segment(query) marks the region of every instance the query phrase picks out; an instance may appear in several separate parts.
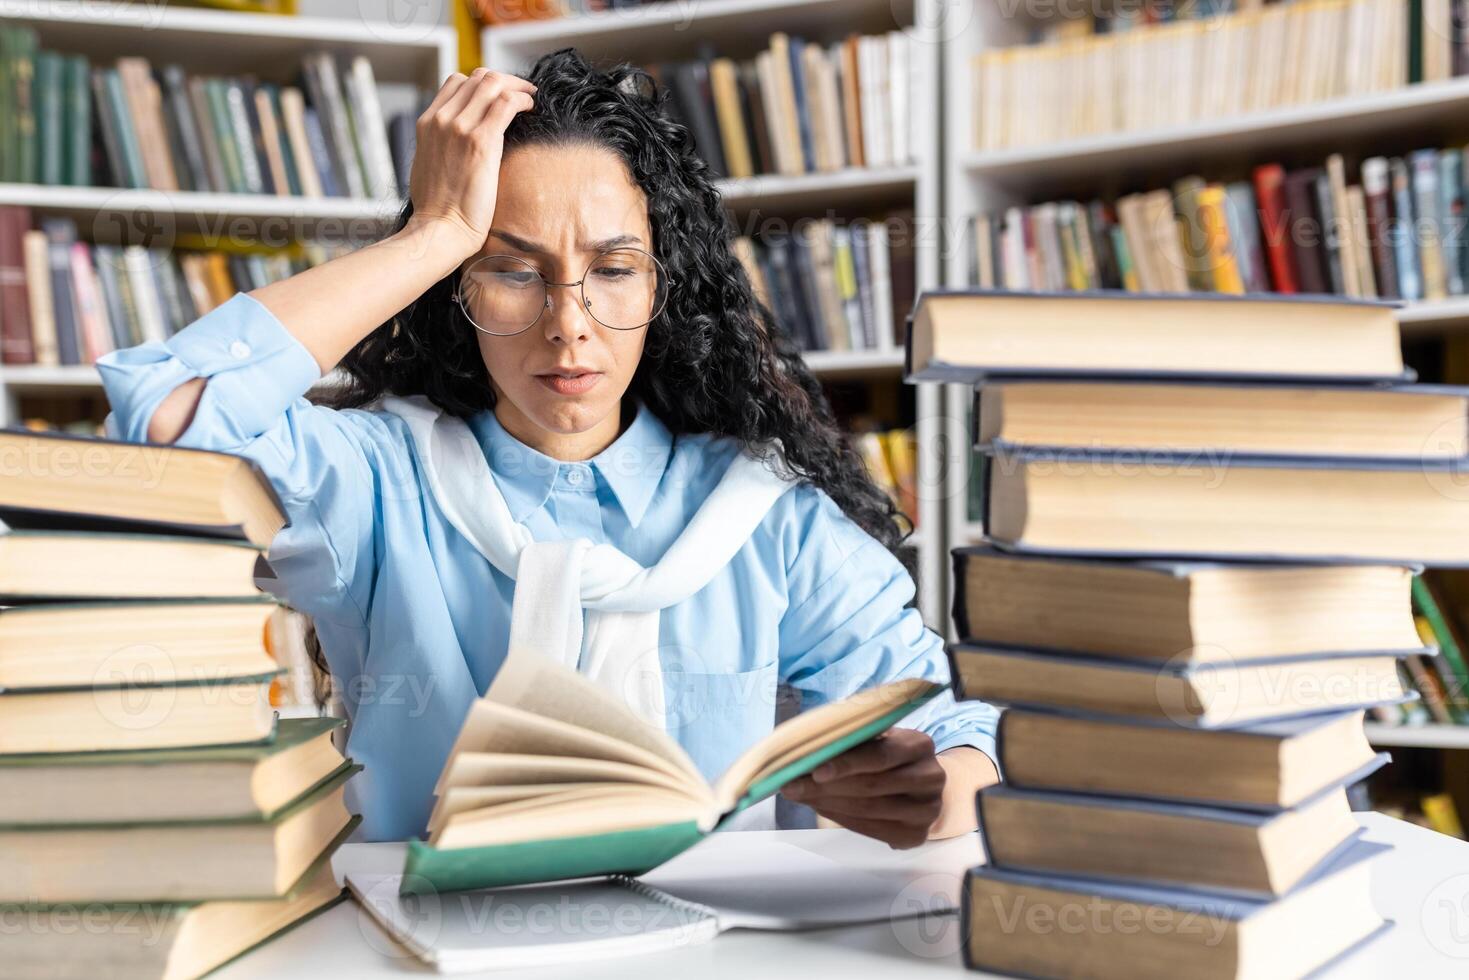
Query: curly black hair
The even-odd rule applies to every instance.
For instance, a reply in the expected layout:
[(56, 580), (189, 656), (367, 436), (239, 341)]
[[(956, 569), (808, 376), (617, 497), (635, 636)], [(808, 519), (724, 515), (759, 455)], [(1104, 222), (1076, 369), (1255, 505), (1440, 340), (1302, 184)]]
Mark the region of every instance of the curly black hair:
[[(647, 198), (656, 255), (676, 283), (661, 314), (649, 325), (643, 356), (628, 390), (656, 413), (672, 433), (709, 433), (735, 438), (747, 452), (758, 455), (770, 440), (779, 439), (789, 472), (825, 491), (849, 518), (894, 552), (905, 535), (892, 499), (873, 483), (861, 459), (838, 426), (822, 388), (803, 361), (797, 347), (755, 295), (745, 270), (732, 249), (733, 227), (706, 164), (696, 153), (689, 130), (664, 110), (671, 94), (642, 69), (625, 63), (600, 71), (571, 47), (541, 56), (526, 77), (537, 86), (534, 109), (517, 114), (505, 132), (505, 156), (522, 146), (590, 144), (610, 150), (622, 159)], [(411, 305), (363, 339), (340, 363), (350, 380), (331, 400), (338, 408), (366, 405), (384, 394), (423, 394), (443, 411), (465, 418), (493, 407), (495, 398), (471, 324), (456, 301), (457, 273), (440, 280)], [(401, 228), (413, 211), (411, 202), (398, 220)]]

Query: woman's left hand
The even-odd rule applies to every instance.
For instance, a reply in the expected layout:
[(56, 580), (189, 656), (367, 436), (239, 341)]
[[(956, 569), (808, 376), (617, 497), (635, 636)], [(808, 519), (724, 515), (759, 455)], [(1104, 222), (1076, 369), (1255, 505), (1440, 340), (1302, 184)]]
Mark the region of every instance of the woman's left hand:
[(849, 829), (883, 841), (895, 848), (910, 848), (925, 842), (943, 810), (946, 770), (936, 756), (932, 739), (918, 730), (894, 728), (850, 750), (786, 785), (781, 791), (788, 799), (809, 806), (819, 814)]

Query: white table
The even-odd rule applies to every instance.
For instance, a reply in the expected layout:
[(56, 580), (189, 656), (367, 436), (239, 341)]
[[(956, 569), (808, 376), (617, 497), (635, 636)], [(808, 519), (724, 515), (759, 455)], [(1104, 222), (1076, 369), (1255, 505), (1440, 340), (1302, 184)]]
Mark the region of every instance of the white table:
[[(476, 976), (540, 980), (585, 980), (589, 977), (646, 980), (651, 977), (722, 978), (729, 980), (771, 980), (839, 976), (851, 980), (900, 980), (911, 977), (965, 976), (958, 954), (958, 919), (951, 916), (801, 932), (730, 931), (710, 942), (672, 951), (552, 969), (480, 974)], [(1396, 922), (1394, 929), (1328, 973), (1332, 980), (1378, 980), (1385, 977), (1426, 980), (1469, 977), (1469, 845), (1375, 813), (1358, 814), (1370, 839), (1393, 845), (1395, 850), (1377, 860), (1373, 888), (1380, 913)], [(214, 974), (214, 980), (369, 980), (431, 973), (389, 939), (350, 899)], [(339, 879), (349, 871), (392, 873), (401, 871), (401, 845), (346, 845), (333, 862)], [(867, 842), (842, 839), (844, 831), (801, 831), (772, 833), (830, 834), (833, 848), (852, 847), (857, 854)], [(955, 867), (956, 881), (965, 869)]]

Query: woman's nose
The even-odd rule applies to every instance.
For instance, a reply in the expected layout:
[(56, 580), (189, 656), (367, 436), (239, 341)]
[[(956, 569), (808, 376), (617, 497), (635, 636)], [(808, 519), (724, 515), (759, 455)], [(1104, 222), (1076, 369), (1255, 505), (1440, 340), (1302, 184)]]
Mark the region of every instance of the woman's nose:
[(544, 318), (546, 336), (551, 342), (570, 345), (582, 342), (589, 338), (593, 329), (592, 319), (582, 304), (580, 285), (548, 286), (547, 291), (548, 312)]

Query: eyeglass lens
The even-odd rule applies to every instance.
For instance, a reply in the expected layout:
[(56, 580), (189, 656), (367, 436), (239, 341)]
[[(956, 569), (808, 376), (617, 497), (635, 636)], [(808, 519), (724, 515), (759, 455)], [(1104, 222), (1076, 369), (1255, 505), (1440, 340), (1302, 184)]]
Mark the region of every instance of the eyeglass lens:
[[(460, 301), (466, 313), (477, 328), (489, 334), (510, 335), (524, 331), (538, 319), (547, 306), (547, 287), (541, 274), (528, 262), (512, 255), (487, 255), (475, 261), (461, 276)], [(640, 249), (626, 248), (604, 252), (590, 263), (582, 279), (581, 300), (592, 317), (608, 328), (624, 330), (639, 328), (652, 320), (660, 311), (666, 294), (660, 265), (652, 255)]]

